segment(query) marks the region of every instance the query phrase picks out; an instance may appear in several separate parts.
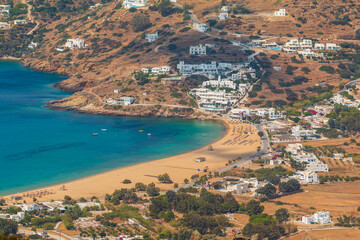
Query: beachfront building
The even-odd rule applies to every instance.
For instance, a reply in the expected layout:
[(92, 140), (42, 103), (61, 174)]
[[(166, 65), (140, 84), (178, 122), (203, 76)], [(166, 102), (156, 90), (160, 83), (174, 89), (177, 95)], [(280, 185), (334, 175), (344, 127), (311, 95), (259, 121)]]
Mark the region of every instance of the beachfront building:
[(108, 98), (106, 101), (107, 104), (118, 105), (130, 105), (134, 103), (134, 98), (132, 97), (123, 96), (125, 97), (115, 98)]
[(229, 16), (230, 15), (226, 12), (224, 13), (219, 13), (218, 17), (220, 20), (224, 20), (228, 18)]
[(53, 201), (51, 202), (42, 202), (42, 204), (44, 208), (45, 209), (49, 212), (54, 212), (56, 210), (61, 211), (59, 212), (64, 213), (66, 210), (66, 208), (64, 204), (60, 201)]
[(194, 24), (193, 26), (196, 31), (203, 32), (207, 32), (209, 30), (209, 26), (205, 24), (199, 23), (194, 23)]
[(319, 182), (319, 178), (317, 174), (313, 171), (308, 170), (304, 171), (299, 171), (294, 174), (291, 178), (295, 178), (296, 179), (302, 184), (318, 184)]
[(286, 16), (287, 14), (286, 13), (286, 9), (279, 9), (279, 11), (275, 11), (274, 14), (274, 16)]
[(34, 203), (36, 204), (23, 204), (21, 208), (24, 212), (31, 211), (37, 211), (41, 210), (41, 208), (38, 204)]
[(159, 38), (157, 30), (155, 33), (151, 34), (147, 34), (145, 37), (145, 39), (149, 42), (153, 42), (157, 40)]
[(0, 22), (0, 29), (3, 28), (8, 28), (11, 26), (6, 22)]
[(310, 171), (319, 172), (328, 172), (329, 170), (328, 165), (324, 163), (323, 163), (320, 161), (315, 161), (317, 162), (312, 162), (306, 165), (306, 170)]
[(313, 214), (314, 215), (303, 216), (301, 221), (305, 224), (312, 224), (316, 223), (321, 224), (327, 224), (332, 222), (331, 219), (329, 212), (325, 211), (319, 211)]
[(301, 140), (300, 138), (290, 134), (277, 134), (279, 135), (274, 135), (271, 137), (271, 141), (274, 143), (282, 143), (293, 142), (297, 142)]
[(67, 48), (73, 49), (74, 48), (85, 48), (87, 46), (84, 41), (85, 40), (77, 38), (75, 39), (67, 39), (67, 43), (66, 41), (65, 46)]
[(18, 20), (14, 20), (14, 25), (22, 25), (27, 24), (27, 20), (19, 19)]
[(124, 0), (123, 3), (123, 7), (127, 9), (132, 8), (143, 7), (147, 6), (147, 4), (148, 0)]
[(82, 210), (87, 207), (89, 208), (93, 207), (97, 207), (100, 208), (101, 206), (101, 204), (100, 203), (92, 202), (82, 202), (75, 204), (78, 205), (80, 208)]
[(212, 111), (221, 112), (226, 111), (226, 108), (232, 104), (236, 102), (232, 99), (230, 94), (226, 94), (226, 92), (221, 90), (215, 90), (213, 91), (209, 89), (205, 88), (195, 88), (190, 91), (190, 94), (194, 96), (201, 109)]
[(245, 107), (244, 108), (240, 108), (234, 109), (231, 110), (231, 114), (237, 115), (241, 115), (243, 118), (246, 117), (253, 115), (255, 115), (263, 118), (267, 118), (271, 120), (279, 119), (284, 117), (285, 116), (282, 111), (278, 111), (274, 108), (255, 108), (253, 109)]
[(205, 45), (199, 44), (201, 45), (194, 46), (190, 46), (189, 53), (191, 55), (205, 55), (207, 54), (206, 49), (207, 51), (207, 47)]

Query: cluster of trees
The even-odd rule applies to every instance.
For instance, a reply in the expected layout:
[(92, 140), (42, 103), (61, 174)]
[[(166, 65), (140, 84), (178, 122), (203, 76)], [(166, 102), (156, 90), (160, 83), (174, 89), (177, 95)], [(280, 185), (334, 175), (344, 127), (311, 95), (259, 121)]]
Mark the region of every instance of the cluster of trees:
[(353, 177), (347, 176), (346, 177), (337, 175), (333, 175), (331, 176), (319, 176), (320, 183), (329, 182), (335, 182), (344, 181), (346, 182), (360, 180), (360, 177), (355, 177), (357, 176)]
[(170, 176), (166, 173), (159, 175), (158, 178), (159, 182), (164, 183), (173, 183), (173, 182), (170, 178)]
[(14, 234), (16, 234), (18, 230), (18, 226), (16, 222), (10, 220), (0, 219), (0, 235), (8, 236)]
[(360, 226), (360, 217), (352, 216), (348, 216), (344, 215), (341, 217), (337, 217), (338, 223), (334, 224), (337, 226), (349, 227)]
[(174, 210), (183, 213), (187, 213), (191, 211), (195, 211), (202, 215), (206, 215), (210, 216), (216, 214), (235, 212), (239, 211), (239, 205), (230, 192), (223, 196), (219, 194), (214, 194), (210, 192), (203, 188), (200, 193), (200, 197), (198, 197), (184, 193), (176, 193), (172, 191), (168, 191), (165, 195), (161, 195), (152, 199), (151, 200), (151, 204), (149, 208), (151, 216), (156, 218), (161, 217), (165, 212)]
[(132, 18), (130, 22), (130, 26), (131, 25), (134, 32), (139, 32), (144, 31), (150, 27), (151, 27), (151, 24), (150, 19), (147, 15), (140, 13), (136, 13)]
[(142, 85), (141, 86), (146, 84), (150, 82), (149, 75), (149, 74), (144, 73), (141, 71), (137, 72), (134, 73), (134, 78), (138, 81), (138, 85)]
[(329, 114), (326, 116), (330, 118), (329, 119), (328, 125), (329, 123), (330, 128), (341, 129), (339, 130), (345, 131), (344, 130), (357, 132), (360, 131), (360, 110), (354, 107), (350, 107), (345, 105), (337, 104), (335, 104), (334, 107), (333, 111)]
[(294, 179), (290, 179), (289, 181), (285, 182), (281, 182), (279, 185), (279, 191), (283, 193), (289, 193), (299, 191), (301, 188), (301, 186), (298, 180)]

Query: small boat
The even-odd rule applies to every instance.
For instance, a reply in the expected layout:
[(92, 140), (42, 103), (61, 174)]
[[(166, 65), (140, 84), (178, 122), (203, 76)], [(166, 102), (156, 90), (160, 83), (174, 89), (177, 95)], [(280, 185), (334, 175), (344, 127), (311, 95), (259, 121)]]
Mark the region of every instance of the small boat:
[(151, 133), (146, 134), (149, 136), (151, 136)]
[(101, 131), (108, 131), (108, 129), (101, 129)]
[(139, 132), (143, 132), (145, 130), (139, 130)]
[(92, 133), (92, 136), (98, 136), (98, 133)]

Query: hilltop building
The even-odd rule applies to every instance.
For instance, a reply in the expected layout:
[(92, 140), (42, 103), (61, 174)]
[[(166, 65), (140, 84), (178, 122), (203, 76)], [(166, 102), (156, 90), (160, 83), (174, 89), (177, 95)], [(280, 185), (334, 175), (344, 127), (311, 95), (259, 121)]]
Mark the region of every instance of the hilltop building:
[(191, 55), (206, 55), (207, 53), (207, 47), (205, 45), (199, 44), (201, 45), (194, 46), (190, 46), (189, 53)]
[(155, 33), (151, 34), (147, 34), (145, 37), (145, 39), (149, 42), (153, 42), (157, 40), (159, 38), (157, 30)]
[(330, 216), (329, 212), (325, 211), (319, 211), (313, 214), (314, 215), (303, 216), (301, 221), (306, 224), (312, 224), (316, 223), (323, 224), (327, 224), (332, 222)]
[(193, 28), (194, 26), (194, 29), (200, 32), (207, 32), (209, 30), (209, 26), (205, 24), (199, 23), (194, 23)]
[(279, 11), (275, 11), (274, 16), (287, 16), (286, 9), (279, 9)]
[(75, 39), (67, 39), (67, 43), (66, 41), (65, 46), (67, 48), (85, 48), (87, 46), (84, 41), (85, 40), (77, 38)]

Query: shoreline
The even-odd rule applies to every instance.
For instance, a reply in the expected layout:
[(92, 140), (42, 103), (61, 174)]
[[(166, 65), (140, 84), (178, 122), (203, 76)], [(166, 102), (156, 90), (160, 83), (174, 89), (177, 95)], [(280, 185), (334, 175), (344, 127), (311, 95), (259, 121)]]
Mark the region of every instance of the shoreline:
[[(216, 119), (224, 125), (226, 130), (224, 136), (210, 144), (201, 148), (165, 158), (153, 160), (124, 167), (115, 168), (104, 172), (61, 183), (12, 194), (5, 195), (1, 197), (7, 200), (11, 200), (12, 196), (21, 197), (28, 202), (31, 202), (34, 196), (41, 201), (62, 200), (66, 194), (76, 199), (82, 197), (89, 198), (93, 196), (104, 197), (107, 193), (110, 194), (116, 189), (127, 188), (131, 188), (138, 182), (142, 182), (146, 184), (153, 182), (162, 190), (173, 189), (173, 184), (162, 184), (158, 182), (157, 177), (159, 174), (168, 173), (175, 184), (182, 185), (185, 178), (190, 179), (191, 175), (204, 173), (196, 169), (202, 169), (208, 166), (210, 171), (214, 171), (224, 167), (228, 160), (232, 160), (236, 157), (249, 155), (257, 151), (257, 146), (261, 144), (259, 140), (254, 140), (259, 137), (255, 134), (250, 135), (254, 142), (253, 146), (249, 149), (242, 149), (236, 146), (221, 147), (223, 142), (240, 135), (233, 135), (231, 129), (235, 126), (222, 119)], [(206, 156), (206, 161), (202, 163), (195, 163), (194, 158), (201, 156)], [(129, 179), (133, 182), (130, 184), (122, 184), (123, 179)], [(214, 146), (214, 151), (208, 151), (209, 145)], [(240, 124), (251, 128), (252, 125)], [(229, 150), (222, 153), (220, 152), (223, 150)], [(218, 152), (222, 156), (216, 156)]]

